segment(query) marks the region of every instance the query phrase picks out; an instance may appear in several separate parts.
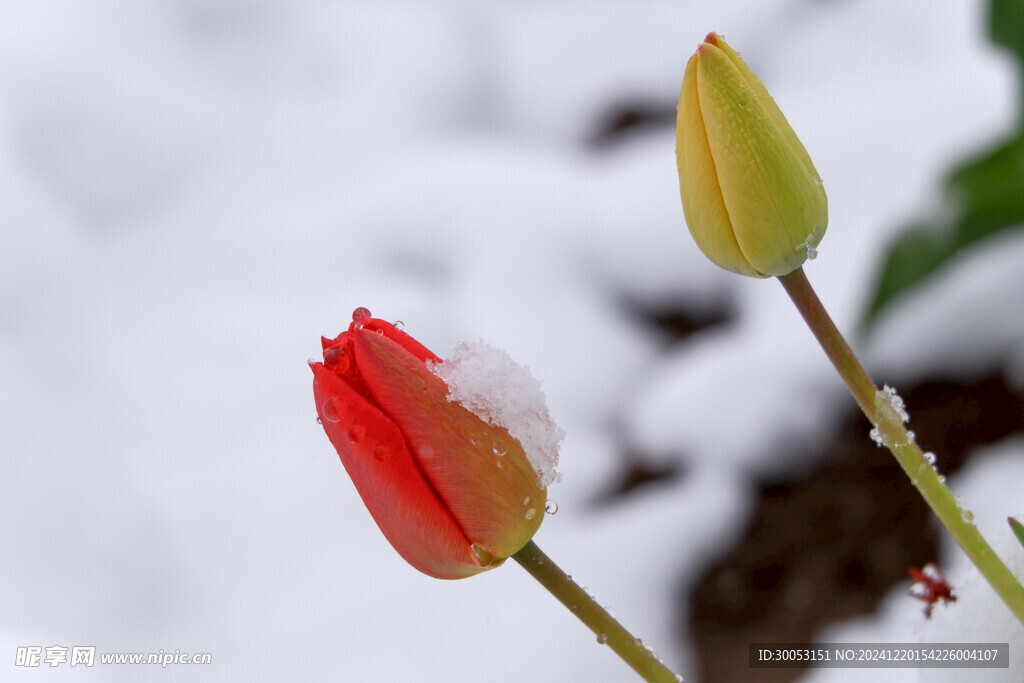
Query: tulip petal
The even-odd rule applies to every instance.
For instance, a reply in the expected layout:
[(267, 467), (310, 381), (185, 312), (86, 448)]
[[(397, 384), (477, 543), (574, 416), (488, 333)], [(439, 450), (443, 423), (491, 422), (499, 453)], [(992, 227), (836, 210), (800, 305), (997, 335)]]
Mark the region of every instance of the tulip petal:
[(353, 335), (353, 348), (359, 369), (376, 402), (401, 431), (418, 466), (472, 543), (502, 560), (518, 550), (533, 536), (542, 521), (546, 494), (519, 443), (504, 428), (490, 426), (460, 405), (449, 401), (447, 385), (426, 366), (389, 338), (366, 331)]
[(698, 89), (697, 68), (699, 56), (695, 54), (689, 61), (685, 70), (677, 117), (677, 160), (679, 176), (688, 180), (680, 184), (682, 202), (687, 225), (697, 245), (711, 261), (736, 273), (756, 277), (764, 277), (751, 266), (739, 247), (722, 194), (715, 162), (710, 149)]
[(699, 248), (716, 264), (740, 274), (762, 277), (788, 274), (800, 266), (819, 243), (827, 227), (827, 200), (820, 178), (808, 154), (770, 94), (734, 50), (718, 35), (710, 32), (689, 61), (684, 76), (677, 117), (677, 151), (681, 196), (688, 227)]
[[(362, 319), (362, 328), (382, 335), (397, 343), (414, 356), (421, 361), (441, 362), (441, 359), (411, 336), (400, 330), (393, 324), (385, 320), (374, 318)], [(355, 331), (356, 322), (351, 324), (350, 331)]]
[(764, 275), (782, 275), (791, 272), (806, 260), (806, 245), (809, 239), (815, 244), (824, 231), (825, 201), (817, 174), (805, 164), (801, 156), (789, 143), (764, 104), (729, 55), (715, 44), (705, 43), (697, 51), (697, 90), (712, 157), (715, 161), (718, 181), (740, 250), (753, 268)]
[(802, 164), (820, 185), (820, 178), (808, 153), (768, 90), (750, 69), (737, 52), (715, 33), (708, 35), (707, 41), (720, 49), (724, 53), (737, 69), (747, 84), (754, 92), (756, 98), (765, 109), (777, 128), (786, 139), (789, 145), (796, 153)]
[(421, 572), (440, 579), (458, 579), (485, 570), (466, 535), (416, 464), (398, 427), (372, 403), (348, 386), (339, 374), (330, 370), (321, 363), (312, 363), (314, 393), (318, 414), (325, 430), (363, 501), (386, 538), (405, 560)]

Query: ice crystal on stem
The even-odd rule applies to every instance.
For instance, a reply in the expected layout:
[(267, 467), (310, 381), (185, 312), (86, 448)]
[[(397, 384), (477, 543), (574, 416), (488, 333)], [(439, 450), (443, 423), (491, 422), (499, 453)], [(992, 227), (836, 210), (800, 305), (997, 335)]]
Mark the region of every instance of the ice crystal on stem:
[[(876, 423), (870, 431), (869, 436), (878, 447), (890, 446), (879, 426), (883, 412), (889, 412), (904, 424), (908, 422), (910, 418), (905, 406), (904, 400), (900, 397), (895, 388), (885, 384), (882, 389), (877, 392), (875, 402), (877, 416)], [(907, 443), (914, 441), (915, 436), (913, 432), (906, 432)]]

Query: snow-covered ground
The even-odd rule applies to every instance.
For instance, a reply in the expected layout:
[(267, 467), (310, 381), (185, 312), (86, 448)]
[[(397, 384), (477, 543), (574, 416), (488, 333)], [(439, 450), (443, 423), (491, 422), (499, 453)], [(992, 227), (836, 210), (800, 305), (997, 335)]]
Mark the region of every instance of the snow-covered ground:
[[(44, 675), (13, 663), (17, 646), (95, 645), (98, 652), (210, 652), (214, 664), (140, 673), (137, 666), (56, 667), (47, 678), (81, 681), (204, 680), (627, 681), (632, 673), (515, 564), (458, 583), (431, 580), (405, 565), (376, 529), (315, 418), (307, 360), (319, 354), (319, 334), (337, 335), (358, 305), (395, 321), (443, 357), (461, 340), (486, 339), (532, 369), (566, 438), (552, 498), (560, 503), (535, 540), (672, 666), (691, 677), (692, 658), (673, 632), (678, 580), (697, 576), (708, 553), (732, 539), (748, 514), (747, 478), (796, 464), (765, 460), (763, 444), (779, 438), (813, 440), (847, 397), (777, 283), (734, 277), (705, 261), (688, 237), (679, 204), (671, 126), (647, 131), (604, 151), (585, 144), (603, 113), (627, 97), (674, 104), (686, 59), (708, 30), (720, 31), (762, 77), (814, 158), (829, 194), (831, 225), (807, 274), (841, 326), (852, 330), (882, 246), (895, 227), (931, 204), (943, 168), (1011, 125), (1016, 92), (1011, 64), (983, 40), (983, 4), (939, 1), (577, 2), (166, 0), (155, 2), (13, 0), (0, 4), (0, 481), (0, 516), (5, 560), (0, 568), (0, 679), (22, 681)], [(873, 366), (927, 370), (1015, 356), (1024, 381), (1024, 319), (1017, 315), (1024, 241), (1019, 237), (977, 250), (931, 288), (905, 303), (866, 350)], [(621, 306), (622, 301), (660, 302), (674, 297), (736, 303), (738, 324), (701, 334), (668, 351)], [(589, 503), (614, 474), (623, 431), (634, 446), (661, 457), (689, 457), (689, 476), (598, 512)], [(1019, 440), (962, 474), (965, 500), (986, 533), (1006, 536), (1007, 506), (982, 503), (1022, 499), (1019, 477), (1000, 476), (1024, 454)], [(897, 620), (920, 605), (896, 595), (879, 616), (828, 638), (911, 639)], [(949, 548), (947, 576), (962, 581), (969, 570)], [(830, 669), (814, 681), (851, 680)]]

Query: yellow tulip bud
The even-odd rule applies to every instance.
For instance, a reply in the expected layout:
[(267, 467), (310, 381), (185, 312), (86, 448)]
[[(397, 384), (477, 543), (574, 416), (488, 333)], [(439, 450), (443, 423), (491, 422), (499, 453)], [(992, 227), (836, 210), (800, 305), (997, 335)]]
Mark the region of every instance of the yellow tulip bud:
[(805, 149), (767, 90), (734, 50), (718, 34), (710, 33), (689, 61), (685, 70), (677, 113), (677, 159), (683, 209), (691, 235), (704, 254), (717, 265), (740, 274), (756, 277), (783, 276), (799, 268), (822, 239), (827, 225), (827, 199), (819, 176)]

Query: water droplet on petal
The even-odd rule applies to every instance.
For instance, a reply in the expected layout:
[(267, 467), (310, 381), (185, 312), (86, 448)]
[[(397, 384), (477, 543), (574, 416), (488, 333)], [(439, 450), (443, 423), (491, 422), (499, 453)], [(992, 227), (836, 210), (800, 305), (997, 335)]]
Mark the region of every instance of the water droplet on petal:
[(548, 500), (545, 505), (545, 512), (552, 515), (557, 513), (559, 508), (558, 503), (552, 500)]
[(495, 462), (497, 468), (502, 469), (504, 468), (504, 464), (502, 460), (503, 459), (498, 458)]
[(377, 334), (383, 337), (384, 333), (383, 329), (379, 328), (376, 331)]
[(605, 633), (601, 633), (597, 635), (597, 642), (600, 644), (606, 644), (608, 641), (608, 637)]
[(358, 325), (361, 325), (369, 320), (372, 316), (371, 312), (366, 307), (357, 307), (352, 314), (352, 321)]
[(532, 499), (529, 495), (523, 499), (523, 505), (526, 506), (530, 505)]
[(396, 320), (393, 324), (393, 325), (396, 329), (400, 331), (404, 330), (405, 324), (404, 326), (404, 322), (400, 320)]
[(495, 441), (492, 447), (494, 453), (499, 456), (504, 456), (507, 452), (507, 446), (504, 442), (500, 441)]
[(378, 445), (372, 449), (372, 454), (374, 458), (378, 461), (382, 461), (386, 459), (388, 454), (388, 450), (383, 446)]
[(537, 514), (537, 510), (535, 508), (531, 508), (526, 511), (525, 516), (525, 520), (531, 520), (535, 518)]
[(342, 401), (335, 397), (326, 399), (321, 407), (321, 414), (324, 420), (328, 422), (335, 423), (340, 421), (343, 408)]
[(365, 436), (366, 430), (364, 426), (360, 425), (352, 425), (347, 431), (347, 435), (350, 440), (355, 443), (361, 442)]

